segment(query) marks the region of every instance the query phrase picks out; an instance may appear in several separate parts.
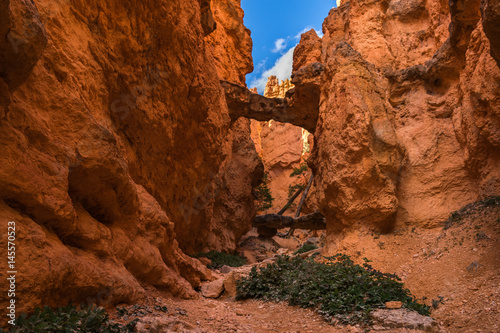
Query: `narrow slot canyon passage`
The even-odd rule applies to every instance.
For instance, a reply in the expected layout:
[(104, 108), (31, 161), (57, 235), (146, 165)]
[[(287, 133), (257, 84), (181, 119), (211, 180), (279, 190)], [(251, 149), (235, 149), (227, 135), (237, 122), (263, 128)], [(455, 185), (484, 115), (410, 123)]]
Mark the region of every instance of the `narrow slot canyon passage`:
[(0, 293), (0, 332), (402, 332), (499, 332), (500, 275), (500, 7), (497, 0), (315, 0), (311, 2), (247, 0), (152, 0), (140, 3), (111, 0), (82, 1), (4, 0), (0, 4), (0, 248), (4, 251), (0, 276), (7, 281)]
[[(310, 156), (313, 139), (313, 135), (303, 128), (289, 123), (282, 123), (272, 120), (265, 122), (259, 122), (251, 119), (251, 134), (260, 158), (264, 166), (264, 172), (263, 183), (257, 189), (257, 211), (262, 214), (277, 214), (286, 216), (299, 217), (301, 212), (306, 212), (312, 210), (306, 202), (307, 196), (311, 185), (307, 186), (312, 177), (312, 173), (307, 164), (307, 160)], [(289, 79), (280, 82), (276, 76), (270, 76), (264, 92), (264, 97), (273, 98), (285, 98), (285, 93), (294, 88)], [(258, 234), (275, 236), (277, 231), (263, 225), (258, 227)]]

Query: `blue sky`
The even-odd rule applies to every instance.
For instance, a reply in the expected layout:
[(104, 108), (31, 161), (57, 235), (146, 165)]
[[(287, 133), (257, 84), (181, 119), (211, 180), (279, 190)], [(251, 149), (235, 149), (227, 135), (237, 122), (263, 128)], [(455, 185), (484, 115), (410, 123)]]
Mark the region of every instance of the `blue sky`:
[(307, 1), (295, 0), (242, 0), (241, 4), (245, 13), (244, 24), (252, 31), (254, 72), (246, 76), (247, 85), (252, 88), (257, 86), (259, 93), (263, 93), (268, 76), (275, 75), (281, 80), (290, 77), (292, 65), (293, 50), (300, 39), (300, 34), (314, 28), (320, 36), (323, 22), (331, 8), (336, 6), (336, 0), (311, 0)]

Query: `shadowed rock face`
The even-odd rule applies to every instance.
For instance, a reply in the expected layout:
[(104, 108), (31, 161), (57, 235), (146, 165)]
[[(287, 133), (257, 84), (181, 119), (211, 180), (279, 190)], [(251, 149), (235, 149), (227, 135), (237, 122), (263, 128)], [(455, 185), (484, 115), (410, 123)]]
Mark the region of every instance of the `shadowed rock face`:
[[(0, 3), (0, 222), (15, 221), (17, 230), (18, 314), (43, 305), (55, 306), (75, 302), (96, 302), (107, 305), (123, 302), (136, 302), (145, 296), (145, 288), (155, 288), (177, 296), (190, 297), (202, 280), (210, 279), (210, 272), (196, 260), (184, 254), (181, 249), (192, 252), (209, 247), (231, 250), (242, 233), (249, 229), (255, 212), (251, 195), (253, 176), (259, 164), (254, 147), (250, 145), (248, 122), (231, 123), (220, 79), (234, 80), (248, 73), (251, 60), (248, 44), (224, 43), (225, 39), (206, 40), (231, 26), (234, 40), (250, 41), (237, 1), (204, 1), (152, 1), (137, 3), (118, 1), (39, 1), (11, 0)], [(212, 54), (222, 48), (235, 64), (245, 61), (245, 66), (228, 65), (222, 72)], [(2, 293), (0, 300), (3, 307), (7, 295)], [(6, 239), (2, 238), (0, 245), (6, 249)]]
[(279, 98), (269, 98), (250, 91), (244, 86), (226, 81), (221, 81), (221, 84), (224, 89), (227, 103), (232, 121), (235, 121), (241, 117), (243, 117), (260, 121), (266, 121), (274, 119), (283, 122), (288, 122), (293, 116), (286, 112), (286, 106), (283, 99)]
[(201, 23), (205, 36), (207, 36), (216, 30), (217, 26), (217, 24), (213, 16), (211, 5), (211, 0), (199, 0), (200, 4), (200, 19)]
[[(176, 220), (175, 229), (180, 248), (189, 253), (195, 253), (206, 252), (210, 250), (229, 251), (234, 251), (241, 236), (251, 229), (251, 222), (256, 213), (251, 189), (262, 179), (262, 164), (259, 160), (255, 147), (250, 137), (250, 119), (241, 118), (231, 123), (223, 144), (222, 155), (224, 159), (217, 173), (210, 174), (211, 183), (207, 184), (201, 189), (195, 189), (196, 193), (191, 200), (181, 203), (181, 210), (182, 216)], [(250, 38), (250, 32), (243, 24), (243, 11), (240, 7), (239, 1), (227, 0), (211, 0), (209, 9), (217, 24), (216, 29), (205, 37), (206, 46), (213, 58), (216, 70), (219, 78), (244, 85), (245, 75), (253, 70), (253, 64), (251, 56), (252, 42)]]
[(314, 62), (323, 63), (324, 71), (316, 85), (320, 87), (319, 115), (316, 127), (312, 164), (315, 175), (316, 196), (327, 221), (332, 252), (336, 251), (333, 236), (348, 228), (368, 226), (385, 232), (404, 224), (426, 227), (437, 227), (454, 210), (481, 197), (500, 194), (499, 153), (500, 71), (494, 58), (497, 47), (493, 31), (499, 26), (493, 22), (497, 8), (488, 1), (453, 1), (449, 4), (439, 1), (357, 1), (353, 0), (331, 10), (323, 25), (324, 38), (320, 39), (311, 31), (303, 35), (294, 55), (294, 69), (297, 73)]
[(491, 55), (496, 61), (499, 66), (500, 66), (500, 3), (494, 0), (481, 0), (481, 9), (483, 29), (485, 34), (490, 42), (491, 47), (490, 49)]
[(0, 43), (0, 77), (9, 85), (10, 89), (14, 89), (24, 82), (39, 59), (44, 51), (47, 43), (47, 35), (39, 14), (38, 10), (34, 3), (27, 1), (15, 1), (5, 0), (0, 5), (0, 36), (2, 36)]

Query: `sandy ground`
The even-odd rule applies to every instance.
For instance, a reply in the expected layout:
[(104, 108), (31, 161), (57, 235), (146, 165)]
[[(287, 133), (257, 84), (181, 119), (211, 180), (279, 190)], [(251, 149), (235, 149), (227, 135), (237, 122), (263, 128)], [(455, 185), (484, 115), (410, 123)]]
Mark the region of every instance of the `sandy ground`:
[(338, 250), (351, 256), (360, 262), (362, 257), (371, 258), (373, 267), (384, 272), (395, 273), (400, 276), (408, 289), (419, 299), (425, 298), (424, 303), (436, 307), (430, 315), (440, 322), (448, 332), (500, 332), (500, 314), (499, 310), (500, 292), (500, 205), (486, 207), (479, 205), (472, 205), (461, 213), (448, 229), (430, 230), (415, 229), (410, 227), (400, 230), (390, 235), (378, 235), (367, 233), (354, 233), (346, 238), (340, 245)]
[[(230, 298), (224, 298), (216, 300), (206, 299), (201, 297), (193, 300), (182, 300), (160, 297), (156, 297), (138, 310), (133, 311), (136, 315), (121, 317), (126, 319), (123, 323), (140, 317), (142, 322), (139, 332), (194, 332), (198, 333), (205, 332), (258, 332), (269, 333), (273, 332), (288, 333), (314, 333), (318, 332), (339, 333), (359, 333), (367, 331), (359, 326), (334, 326), (329, 324), (320, 316), (311, 310), (297, 307), (292, 307), (282, 303), (268, 303), (256, 300), (236, 301)], [(390, 329), (383, 332), (408, 333), (422, 331), (405, 329)], [(167, 307), (168, 311), (164, 312), (154, 310), (154, 305)], [(119, 317), (114, 312), (111, 317), (119, 321)], [(161, 329), (155, 330), (161, 325)]]
[[(350, 255), (356, 261), (361, 263), (363, 257), (369, 258), (373, 267), (386, 273), (396, 273), (415, 296), (434, 308), (431, 315), (439, 324), (439, 331), (452, 333), (459, 332), (500, 332), (499, 320), (500, 284), (500, 249), (499, 245), (500, 229), (500, 205), (473, 205), (460, 212), (447, 229), (422, 230), (408, 226), (388, 235), (381, 235), (367, 231), (355, 231), (350, 233), (338, 244), (337, 251)], [(332, 326), (312, 310), (255, 300), (237, 301), (226, 295), (216, 299), (197, 298), (192, 300), (181, 300), (155, 294), (151, 296), (140, 317), (145, 332), (153, 332), (158, 319), (171, 328), (164, 332), (339, 332), (364, 332), (373, 330), (354, 326)], [(276, 243), (268, 240), (259, 245), (253, 243), (255, 256), (261, 257), (266, 253), (270, 256), (276, 252), (284, 253)], [(281, 246), (292, 249), (312, 235), (298, 231), (296, 239), (275, 239)], [(389, 329), (384, 332), (421, 332), (407, 329)], [(167, 306), (168, 312), (154, 311), (155, 305)], [(137, 317), (132, 315), (120, 318), (130, 320)], [(118, 317), (112, 312), (113, 319)]]

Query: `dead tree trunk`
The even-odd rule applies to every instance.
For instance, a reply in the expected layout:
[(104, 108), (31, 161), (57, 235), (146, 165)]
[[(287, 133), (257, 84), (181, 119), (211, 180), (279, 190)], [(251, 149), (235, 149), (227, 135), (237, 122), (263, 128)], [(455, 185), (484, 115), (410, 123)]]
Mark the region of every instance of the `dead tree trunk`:
[[(295, 217), (298, 218), (300, 215), (301, 210), (304, 203), (306, 199), (310, 188), (313, 182), (314, 175), (312, 173), (304, 192), (302, 196), (298, 207), (296, 213)], [(294, 230), (294, 228), (290, 228), (286, 236), (293, 236)]]
[(303, 187), (300, 187), (296, 192), (289, 200), (285, 206), (278, 212), (278, 215), (282, 215), (291, 205), (293, 202), (303, 190)]
[(313, 174), (311, 174), (311, 176), (305, 189), (301, 199), (295, 216), (296, 218), (300, 216), (300, 213), (303, 205), (307, 197), (308, 193), (313, 181)]

